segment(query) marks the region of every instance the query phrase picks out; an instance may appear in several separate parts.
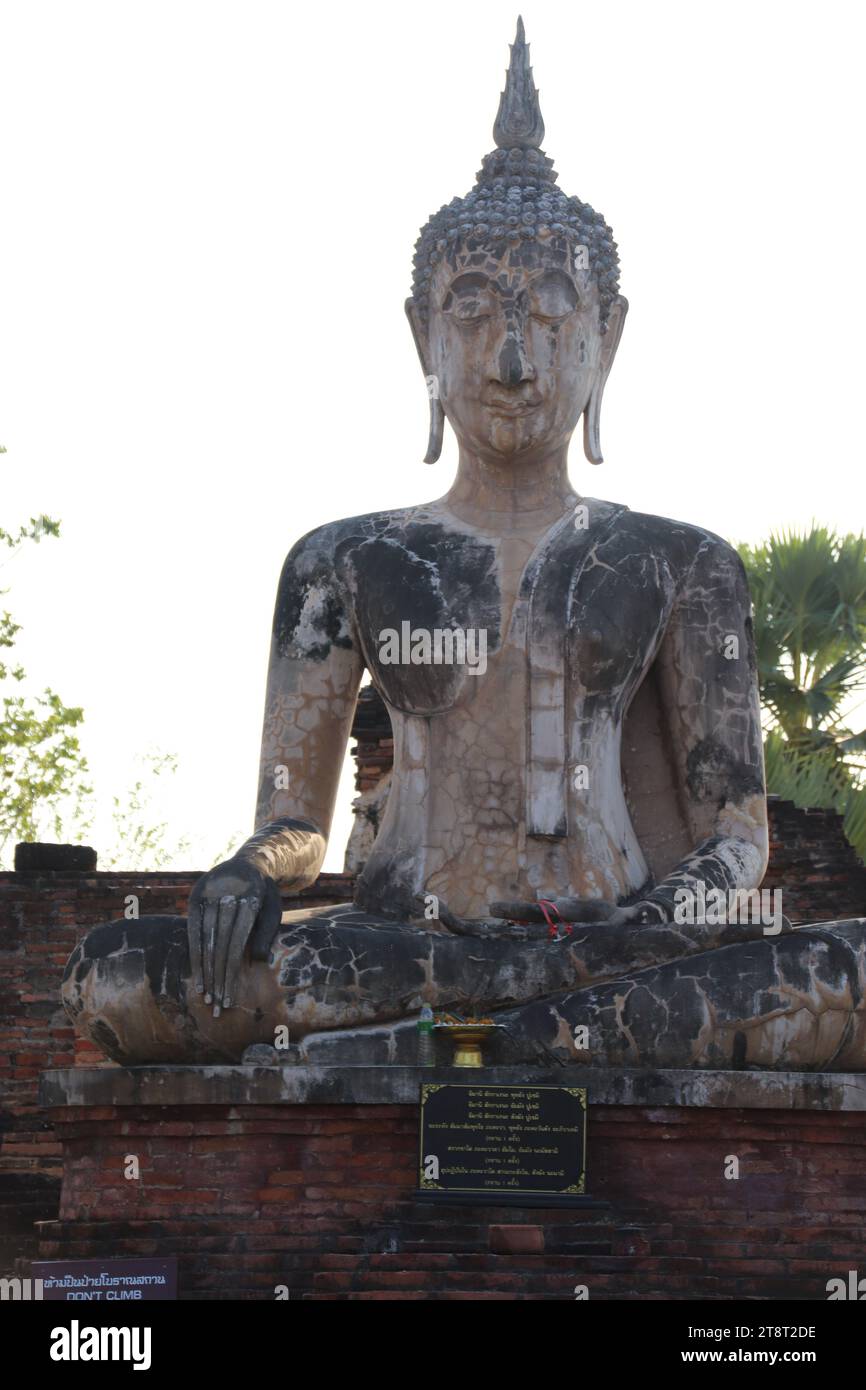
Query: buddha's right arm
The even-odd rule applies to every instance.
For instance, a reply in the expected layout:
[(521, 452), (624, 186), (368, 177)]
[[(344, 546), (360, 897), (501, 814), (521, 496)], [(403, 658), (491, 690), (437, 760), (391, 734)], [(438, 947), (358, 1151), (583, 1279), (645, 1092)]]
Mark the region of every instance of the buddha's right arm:
[(268, 673), (255, 832), (230, 859), (210, 870), (194, 887), (189, 906), (189, 942), (194, 987), (213, 1003), (215, 1015), (234, 1001), (244, 952), (257, 920), (266, 929), (280, 925), (279, 883), (300, 889), (314, 883), (323, 862), (341, 771), (363, 669), (359, 645), (355, 641), (333, 563), (326, 527), (300, 540), (285, 562), (277, 595)]
[(275, 606), (264, 715), (255, 832), (235, 856), (257, 868), (268, 878), (299, 890), (313, 883), (321, 870), (363, 669), (363, 659), (351, 627), (346, 601), (334, 569), (326, 527), (300, 540), (288, 556), (281, 575)]

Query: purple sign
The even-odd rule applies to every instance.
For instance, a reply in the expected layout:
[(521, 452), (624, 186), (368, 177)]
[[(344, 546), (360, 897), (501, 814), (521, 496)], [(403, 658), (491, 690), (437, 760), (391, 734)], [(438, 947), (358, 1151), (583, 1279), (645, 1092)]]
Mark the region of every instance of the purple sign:
[(31, 1279), (42, 1281), (42, 1295), (43, 1300), (112, 1303), (154, 1300), (174, 1300), (177, 1296), (177, 1257), (164, 1259), (76, 1260), (32, 1262)]

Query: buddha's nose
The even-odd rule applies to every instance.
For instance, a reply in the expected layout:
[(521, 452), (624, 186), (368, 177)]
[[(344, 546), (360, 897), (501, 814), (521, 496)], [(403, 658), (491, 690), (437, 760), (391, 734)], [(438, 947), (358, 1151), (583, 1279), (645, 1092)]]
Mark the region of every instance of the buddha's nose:
[(504, 386), (515, 387), (524, 381), (533, 380), (536, 374), (527, 355), (521, 333), (509, 332), (506, 337), (498, 356), (498, 379)]

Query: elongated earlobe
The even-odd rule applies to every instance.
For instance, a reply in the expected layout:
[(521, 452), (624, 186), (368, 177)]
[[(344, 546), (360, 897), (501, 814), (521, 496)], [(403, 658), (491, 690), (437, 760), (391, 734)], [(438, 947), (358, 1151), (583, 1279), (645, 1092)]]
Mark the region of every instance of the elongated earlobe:
[(427, 451), (423, 461), (426, 464), (433, 464), (437, 462), (440, 456), (443, 442), (444, 426), (444, 413), (441, 402), (437, 395), (431, 394), (429, 403), (430, 407), (430, 424)]
[(600, 442), (600, 425), (601, 403), (604, 385), (603, 379), (599, 378), (593, 387), (589, 402), (584, 413), (584, 448), (585, 456), (591, 464), (598, 465), (604, 463)]
[(585, 456), (591, 464), (598, 465), (604, 462), (600, 441), (600, 421), (603, 392), (621, 337), (629, 303), (623, 296), (618, 295), (609, 312), (607, 327), (603, 337), (598, 371), (584, 415), (584, 448)]
[(418, 355), (425, 377), (429, 401), (430, 421), (427, 451), (423, 461), (426, 464), (434, 464), (440, 458), (444, 433), (444, 412), (439, 396), (439, 379), (430, 373), (427, 349), (426, 330), (419, 316), (417, 305), (411, 296), (405, 302), (404, 308), (407, 315)]

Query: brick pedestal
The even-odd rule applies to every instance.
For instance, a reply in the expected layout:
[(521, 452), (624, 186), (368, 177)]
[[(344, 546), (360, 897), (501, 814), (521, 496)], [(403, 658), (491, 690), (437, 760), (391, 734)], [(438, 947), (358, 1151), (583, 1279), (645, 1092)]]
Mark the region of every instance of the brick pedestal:
[[(575, 1298), (575, 1286), (586, 1285), (590, 1299), (687, 1298), (826, 1299), (826, 1281), (866, 1267), (866, 1088), (862, 1077), (774, 1073), (651, 1073), (568, 1070), (568, 1083), (589, 1087), (588, 1191), (607, 1205), (587, 1210), (427, 1204), (417, 1199), (418, 1085), (432, 1074), (409, 1068), (216, 1068), (78, 1069), (45, 1074), (42, 1094), (64, 1151), (60, 1221), (42, 1224), (41, 1258), (178, 1255), (181, 1298), (274, 1298), (277, 1286), (286, 1285), (293, 1299), (459, 1298)], [(565, 1074), (487, 1068), (484, 1082), (563, 1084)], [(466, 1082), (467, 1072), (436, 1069), (435, 1080)], [(139, 1179), (123, 1176), (130, 1154), (138, 1159)]]

